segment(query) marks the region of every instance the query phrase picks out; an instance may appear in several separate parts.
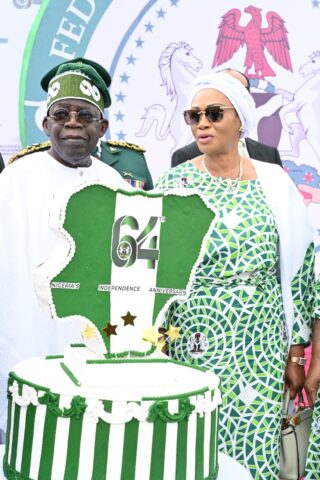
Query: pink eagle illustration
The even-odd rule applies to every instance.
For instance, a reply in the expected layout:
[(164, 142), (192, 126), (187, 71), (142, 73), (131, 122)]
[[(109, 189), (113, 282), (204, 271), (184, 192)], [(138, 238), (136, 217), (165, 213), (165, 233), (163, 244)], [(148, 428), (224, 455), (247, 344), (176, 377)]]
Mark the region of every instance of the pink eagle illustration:
[[(277, 76), (269, 65), (264, 52), (265, 47), (277, 63), (286, 69), (292, 71), (292, 67), (289, 49), (288, 35), (284, 20), (276, 13), (270, 10), (266, 15), (268, 26), (265, 28), (261, 28), (262, 20), (261, 9), (251, 6), (247, 6), (244, 11), (253, 17), (246, 26), (241, 26), (239, 22), (241, 15), (241, 11), (235, 8), (230, 10), (222, 16), (222, 20), (219, 25), (219, 32), (216, 44), (216, 50), (213, 62), (212, 67), (219, 66), (227, 61), (244, 45), (246, 46), (245, 73), (248, 77), (261, 78), (268, 76)], [(254, 73), (248, 73), (253, 65)]]

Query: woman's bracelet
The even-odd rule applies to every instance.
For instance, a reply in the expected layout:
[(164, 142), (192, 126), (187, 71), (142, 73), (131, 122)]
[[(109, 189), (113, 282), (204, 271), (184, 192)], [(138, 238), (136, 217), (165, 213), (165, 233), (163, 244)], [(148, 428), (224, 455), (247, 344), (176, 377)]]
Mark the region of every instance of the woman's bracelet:
[(288, 358), (288, 362), (296, 363), (297, 364), (301, 366), (304, 366), (306, 364), (307, 358), (305, 357), (289, 356)]

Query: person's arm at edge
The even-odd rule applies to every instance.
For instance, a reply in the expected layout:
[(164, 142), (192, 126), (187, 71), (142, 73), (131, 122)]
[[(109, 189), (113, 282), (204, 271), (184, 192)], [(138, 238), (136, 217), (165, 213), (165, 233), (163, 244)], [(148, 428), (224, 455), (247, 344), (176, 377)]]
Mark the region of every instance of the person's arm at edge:
[(316, 319), (314, 325), (312, 349), (312, 354), (310, 366), (307, 375), (304, 387), (310, 405), (313, 409), (316, 399), (320, 383), (320, 319)]

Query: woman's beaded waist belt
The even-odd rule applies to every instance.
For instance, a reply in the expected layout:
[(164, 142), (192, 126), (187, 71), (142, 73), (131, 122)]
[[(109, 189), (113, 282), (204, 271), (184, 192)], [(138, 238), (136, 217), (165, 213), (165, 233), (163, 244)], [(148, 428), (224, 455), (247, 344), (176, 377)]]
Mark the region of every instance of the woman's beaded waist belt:
[(275, 267), (270, 268), (265, 270), (257, 270), (250, 272), (243, 272), (233, 276), (227, 277), (221, 277), (203, 276), (197, 275), (193, 283), (193, 287), (198, 287), (200, 286), (209, 288), (212, 286), (236, 286), (241, 285), (248, 286), (252, 286), (264, 288), (269, 286), (277, 281), (277, 271)]

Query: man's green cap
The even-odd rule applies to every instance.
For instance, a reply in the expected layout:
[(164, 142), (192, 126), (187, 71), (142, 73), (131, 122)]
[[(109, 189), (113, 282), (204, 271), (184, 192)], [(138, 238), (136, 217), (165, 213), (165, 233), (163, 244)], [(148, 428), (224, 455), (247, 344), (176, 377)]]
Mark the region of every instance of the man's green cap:
[(93, 61), (79, 57), (71, 61), (64, 62), (51, 69), (41, 80), (41, 85), (44, 91), (48, 92), (47, 107), (49, 109), (51, 105), (57, 101), (68, 98), (75, 98), (85, 100), (97, 106), (102, 113), (104, 109), (110, 106), (111, 100), (108, 89), (111, 83), (111, 78), (106, 69), (99, 64)]

